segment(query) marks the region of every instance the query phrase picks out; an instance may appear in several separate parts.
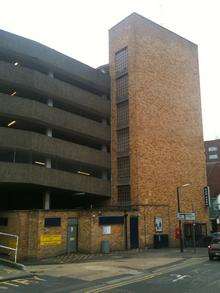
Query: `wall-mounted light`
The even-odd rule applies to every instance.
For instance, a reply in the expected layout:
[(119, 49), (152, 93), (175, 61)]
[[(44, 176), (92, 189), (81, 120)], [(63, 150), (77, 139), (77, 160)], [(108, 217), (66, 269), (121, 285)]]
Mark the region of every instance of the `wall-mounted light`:
[(16, 95), (17, 92), (15, 91), (10, 95), (12, 96)]
[(77, 173), (83, 175), (88, 176), (92, 175), (90, 173), (79, 171), (77, 171)]
[(12, 121), (6, 126), (10, 127), (16, 123), (16, 121), (14, 120)]
[(45, 166), (45, 163), (44, 162), (36, 161), (33, 163), (40, 165)]
[(17, 62), (18, 61), (14, 62), (14, 66), (18, 66), (20, 64)]
[(85, 195), (85, 192), (77, 192), (73, 195)]

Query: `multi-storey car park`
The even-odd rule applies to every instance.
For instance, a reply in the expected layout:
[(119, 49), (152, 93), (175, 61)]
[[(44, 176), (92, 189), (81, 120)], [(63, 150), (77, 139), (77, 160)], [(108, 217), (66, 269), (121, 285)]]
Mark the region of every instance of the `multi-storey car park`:
[(32, 208), (72, 208), (78, 206), (87, 206), (106, 199), (110, 196), (109, 183), (110, 157), (109, 153), (110, 135), (110, 125), (109, 76), (103, 73), (38, 43), (22, 38), (0, 30), (0, 153), (0, 179), (1, 189), (5, 196), (1, 198), (1, 209)]
[[(36, 258), (76, 251), (96, 252), (102, 249), (103, 241), (108, 241), (111, 250), (119, 250), (131, 248), (159, 246), (178, 246), (181, 229), (176, 218), (177, 206), (177, 189), (180, 194), (180, 208), (182, 212), (196, 212), (196, 226), (191, 221), (182, 223), (183, 240), (186, 245), (192, 245), (193, 235), (193, 227), (196, 227), (196, 239), (198, 246), (209, 229), (207, 211), (204, 204), (202, 191), (206, 184), (205, 162), (202, 127), (197, 46), (189, 41), (135, 13), (126, 18), (110, 30), (110, 59), (109, 64), (96, 69), (90, 67), (38, 43), (0, 30), (0, 194), (1, 198), (0, 231), (19, 235), (19, 258)], [(0, 242), (9, 243), (0, 237)]]

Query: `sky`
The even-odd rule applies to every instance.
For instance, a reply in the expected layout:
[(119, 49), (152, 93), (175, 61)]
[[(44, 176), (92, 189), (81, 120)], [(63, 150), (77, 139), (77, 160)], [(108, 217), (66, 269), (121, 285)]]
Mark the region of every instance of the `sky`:
[(108, 30), (114, 25), (132, 12), (136, 12), (167, 28), (184, 37), (198, 44), (199, 48), (200, 75), (204, 136), (205, 140), (220, 138), (220, 65), (220, 19), (219, 15), (220, 7), (220, 0), (1, 0), (0, 13), (0, 29), (8, 31), (34, 40), (42, 43), (91, 66), (96, 67), (108, 63)]

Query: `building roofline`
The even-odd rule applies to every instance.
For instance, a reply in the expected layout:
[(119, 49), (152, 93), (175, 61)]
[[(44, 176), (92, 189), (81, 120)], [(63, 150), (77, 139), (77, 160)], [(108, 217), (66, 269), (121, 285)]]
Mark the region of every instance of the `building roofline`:
[(205, 140), (204, 143), (215, 142), (220, 142), (220, 138), (217, 139)]
[[(57, 66), (57, 68), (61, 70), (66, 71), (66, 74), (72, 75), (79, 79), (79, 82), (84, 83), (88, 85), (98, 91), (102, 91), (108, 93), (109, 89), (109, 81), (106, 75), (99, 70), (79, 61), (52, 48), (39, 42), (33, 40), (10, 32), (0, 29), (0, 38), (4, 39), (0, 43), (0, 49), (7, 51), (11, 51), (18, 54), (22, 54), (25, 56), (33, 58), (42, 62), (49, 67)], [(58, 62), (55, 61), (58, 60)]]
[(150, 19), (145, 17), (138, 13), (134, 12), (132, 13), (120, 21), (111, 28), (108, 30), (110, 31), (114, 29), (119, 25), (125, 21), (132, 17), (137, 17), (141, 18), (146, 21), (151, 23), (156, 26), (159, 27), (164, 30), (169, 32), (173, 34), (179, 38), (192, 44), (193, 46), (197, 47), (199, 46), (195, 43), (187, 39), (165, 27), (155, 22)]

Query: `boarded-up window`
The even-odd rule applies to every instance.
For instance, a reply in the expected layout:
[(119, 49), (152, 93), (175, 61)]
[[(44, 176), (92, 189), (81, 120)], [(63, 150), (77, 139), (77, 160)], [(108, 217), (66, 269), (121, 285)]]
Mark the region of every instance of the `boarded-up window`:
[(53, 218), (45, 218), (44, 225), (44, 227), (60, 227), (61, 225), (61, 218), (55, 217)]
[(119, 126), (123, 125), (127, 125), (128, 124), (129, 116), (129, 112), (128, 101), (123, 101), (125, 102), (122, 102), (118, 104), (117, 105), (117, 125)]
[(127, 74), (117, 79), (116, 80), (116, 100), (119, 101), (122, 99), (120, 98), (127, 98), (128, 96), (128, 76)]
[(120, 74), (126, 72), (127, 72), (128, 62), (128, 52), (127, 47), (122, 49), (117, 52), (116, 51), (115, 58), (115, 66), (116, 74)]
[(4, 217), (0, 217), (0, 226), (7, 226), (8, 224), (8, 218)]
[(130, 187), (129, 185), (125, 185), (121, 186), (118, 186), (118, 203), (123, 206), (129, 205), (131, 204)]
[(117, 133), (117, 143), (118, 151), (119, 153), (128, 152), (129, 150), (129, 129), (127, 128), (123, 128), (125, 129), (118, 130)]
[(118, 158), (118, 180), (119, 184), (121, 182), (129, 181), (130, 175), (130, 158), (128, 157), (120, 157), (122, 158)]

